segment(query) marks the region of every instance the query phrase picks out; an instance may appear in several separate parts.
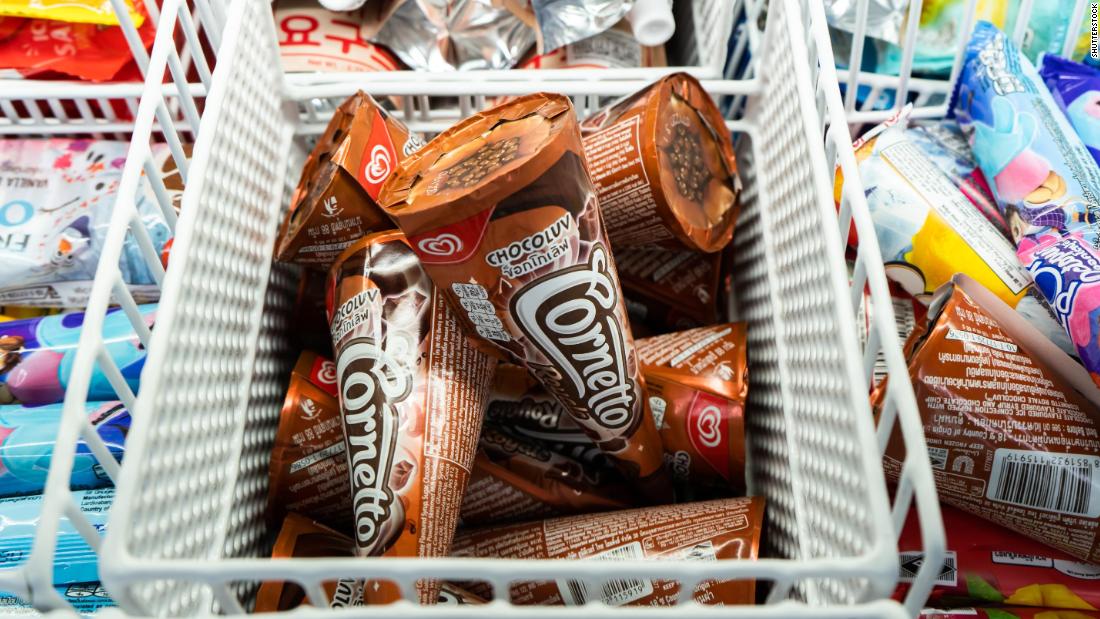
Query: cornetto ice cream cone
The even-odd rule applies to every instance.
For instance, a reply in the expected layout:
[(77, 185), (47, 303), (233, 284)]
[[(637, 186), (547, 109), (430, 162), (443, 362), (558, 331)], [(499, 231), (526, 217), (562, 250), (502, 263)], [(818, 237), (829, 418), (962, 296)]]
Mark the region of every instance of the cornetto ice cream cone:
[[(495, 361), (469, 344), (452, 312), (421, 267), (402, 234), (392, 231), (371, 235), (353, 244), (336, 260), (329, 274), (327, 295), (346, 448), (351, 484), (355, 544), (362, 556), (447, 556), (475, 453)], [(364, 594), (368, 603), (390, 602), (398, 597), (392, 584), (369, 583)], [(438, 597), (438, 582), (421, 582), (417, 589), (421, 603), (433, 603)]]
[(485, 349), (504, 353), (528, 368), (651, 502), (664, 502), (671, 498), (671, 484), (662, 463), (660, 438), (645, 408), (644, 392), (617, 276), (585, 160), (576, 118), (568, 98), (552, 94), (528, 95), (473, 116), (449, 129), (404, 162), (382, 189), (380, 204), (402, 229), (441, 293), (446, 295), (468, 330)]
[(392, 224), (376, 203), (381, 186), (402, 159), (422, 145), (422, 141), (367, 94), (359, 92), (345, 100), (339, 107), (308, 158), (277, 240), (275, 254), (278, 260), (326, 268), (351, 243), (371, 232), (392, 229)]
[(731, 239), (739, 209), (738, 198), (741, 188), (732, 142), (724, 120), (715, 103), (695, 78), (683, 72), (662, 78), (646, 88), (609, 106), (582, 123), (584, 144), (610, 241), (615, 249), (656, 244), (680, 246), (709, 253), (722, 249)]

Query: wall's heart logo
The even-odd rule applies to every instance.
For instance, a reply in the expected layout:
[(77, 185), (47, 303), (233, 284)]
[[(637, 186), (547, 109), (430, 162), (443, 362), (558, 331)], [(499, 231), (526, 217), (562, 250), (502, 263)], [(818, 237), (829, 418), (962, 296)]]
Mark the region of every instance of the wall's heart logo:
[(463, 245), (458, 236), (448, 233), (444, 233), (433, 237), (428, 237), (420, 239), (417, 244), (418, 249), (423, 252), (435, 256), (445, 257), (460, 253), (463, 249)]
[(713, 405), (708, 405), (700, 411), (695, 419), (695, 427), (699, 441), (702, 445), (712, 448), (717, 446), (722, 442), (721, 427), (722, 413), (718, 407)]
[(318, 413), (318, 408), (313, 400), (306, 398), (301, 403), (300, 407), (304, 418), (308, 419), (312, 419), (316, 417)]
[(364, 169), (364, 176), (367, 181), (372, 184), (380, 184), (388, 178), (392, 168), (392, 159), (386, 147), (381, 144), (375, 144), (371, 150), (370, 154)]

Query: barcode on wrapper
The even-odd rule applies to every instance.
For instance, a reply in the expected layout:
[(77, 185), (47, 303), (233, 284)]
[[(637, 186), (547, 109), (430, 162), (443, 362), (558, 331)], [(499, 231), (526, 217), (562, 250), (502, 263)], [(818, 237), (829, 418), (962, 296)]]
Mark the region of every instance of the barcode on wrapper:
[(1100, 467), (1100, 457), (1075, 454), (1064, 454), (1008, 449), (997, 449), (986, 495), (990, 500), (1048, 511), (1094, 518), (1100, 516), (1100, 492), (1097, 471)]
[[(555, 581), (566, 605), (582, 605), (593, 599), (600, 599), (603, 603), (614, 606), (624, 605), (652, 594), (653, 590), (652, 584), (649, 580), (639, 579), (608, 580), (600, 590), (594, 593), (585, 582), (570, 579)], [(589, 560), (606, 561), (644, 559), (645, 555), (640, 542), (634, 542), (585, 558)]]
[(946, 468), (947, 457), (948, 455), (948, 450), (944, 448), (928, 447), (929, 458), (932, 468), (942, 470)]
[[(899, 553), (899, 582), (913, 582), (924, 561), (924, 553), (919, 551), (909, 551)], [(957, 586), (957, 554), (953, 551), (947, 551), (941, 568), (934, 581), (934, 586)]]

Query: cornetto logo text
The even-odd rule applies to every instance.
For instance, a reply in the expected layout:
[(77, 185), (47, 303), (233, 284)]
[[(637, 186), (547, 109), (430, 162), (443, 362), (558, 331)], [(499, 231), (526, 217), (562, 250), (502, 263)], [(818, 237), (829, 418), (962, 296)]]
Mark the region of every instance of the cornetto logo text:
[(519, 402), (496, 401), (491, 404), (487, 412), (487, 416), (500, 422), (513, 423), (517, 421), (531, 421), (539, 427), (549, 430), (557, 428), (561, 417), (562, 411), (557, 402), (549, 400), (541, 401), (523, 397)]
[(493, 251), (486, 255), (486, 261), (489, 265), (500, 269), (505, 277), (516, 278), (532, 272), (552, 262), (567, 252), (569, 248), (568, 234), (572, 227), (572, 216), (567, 213), (542, 230)]
[(609, 257), (601, 244), (594, 244), (589, 262), (551, 274), (521, 288), (511, 300), (512, 313), (522, 331), (550, 361), (558, 376), (542, 376), (544, 383), (562, 403), (574, 411), (587, 413), (593, 423), (605, 428), (631, 430), (640, 420), (636, 382), (627, 374), (624, 331), (615, 314), (619, 301), (618, 285), (610, 271)]
[(411, 345), (403, 338), (392, 336), (386, 339), (386, 348), (381, 347), (371, 338), (355, 338), (342, 348), (336, 360), (351, 481), (356, 543), (362, 553), (368, 556), (378, 556), (393, 542), (382, 531), (401, 531), (400, 527), (387, 527), (395, 497), (388, 484), (396, 445), (399, 420), (397, 405), (408, 397), (412, 384), (412, 373), (406, 361)]

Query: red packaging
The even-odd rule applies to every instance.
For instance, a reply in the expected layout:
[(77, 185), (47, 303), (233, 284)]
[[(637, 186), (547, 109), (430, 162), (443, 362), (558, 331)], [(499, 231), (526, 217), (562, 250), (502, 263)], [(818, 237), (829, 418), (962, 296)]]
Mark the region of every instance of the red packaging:
[[(328, 279), (328, 298), (332, 300), (331, 327), (355, 522), (353, 537), (361, 555), (414, 557), (447, 556), (475, 453), (495, 361), (472, 346), (464, 336), (452, 311), (425, 273), (402, 234), (392, 231), (368, 236), (350, 246), (334, 263)], [(391, 583), (367, 586), (367, 602), (388, 602), (399, 598)], [(421, 603), (434, 603), (438, 593), (438, 581), (421, 581), (417, 586)]]
[(604, 474), (575, 460), (555, 452), (536, 442), (524, 440), (492, 426), (484, 426), (472, 474), (462, 503), (461, 520), (463, 526), (482, 526), (499, 523), (523, 521), (554, 516), (623, 509), (633, 505), (628, 488), (618, 476)]
[(370, 38), (378, 31), (390, 8), (395, 2), (371, 1), (354, 11), (338, 12), (328, 10), (309, 0), (279, 0), (273, 7), (282, 65), (285, 73), (308, 72), (373, 72), (398, 70), (401, 66), (397, 58), (384, 47), (370, 42)]
[(379, 202), (406, 234), (429, 275), (460, 316), (466, 330), (483, 346), (526, 366), (651, 502), (665, 502), (671, 497), (671, 484), (661, 458), (660, 440), (644, 402), (644, 384), (633, 353), (633, 342), (593, 186), (587, 171), (578, 126), (569, 98), (542, 93), (524, 96), (466, 119), (443, 133), (403, 163), (386, 184)]
[[(1100, 481), (1100, 393), (1085, 371), (1002, 301), (972, 279), (960, 274), (939, 290), (929, 307), (929, 325), (919, 326), (907, 344), (910, 371), (940, 500), (1087, 561), (1100, 561), (1097, 527), (1100, 522), (1100, 494), (1092, 491)], [(905, 452), (900, 435), (895, 431), (883, 460), (888, 477), (898, 478)], [(879, 389), (875, 399), (880, 406), (884, 391)]]
[(359, 91), (341, 104), (304, 165), (299, 183), (291, 199), (290, 207), (279, 233), (275, 250), (276, 260), (327, 268), (345, 248), (368, 233), (391, 229), (394, 225), (376, 204), (382, 185), (402, 160), (422, 145), (420, 139), (368, 95)]
[[(1097, 610), (1100, 606), (1100, 566), (1080, 562), (1071, 556), (954, 508), (943, 506), (942, 511), (947, 540), (947, 557), (929, 599), (930, 606), (945, 607), (980, 605), (1032, 606), (1046, 608)], [(911, 510), (899, 542), (902, 583), (911, 582), (923, 557), (916, 512)], [(895, 594), (895, 599), (902, 600), (909, 585), (903, 583)]]
[(1023, 607), (963, 607), (952, 609), (943, 609), (929, 608), (921, 610), (920, 619), (1100, 619), (1100, 612), (1084, 612), (1077, 610), (1054, 609)]
[(702, 486), (744, 489), (745, 452), (744, 409), (748, 391), (746, 323), (727, 323), (637, 340), (637, 351), (646, 381), (650, 407), (660, 430), (666, 458), (674, 477), (684, 488), (695, 490)]
[(660, 244), (711, 253), (720, 250), (730, 242), (740, 207), (738, 199), (741, 187), (730, 134), (714, 101), (697, 80), (684, 72), (669, 75), (583, 121), (584, 145), (612, 248), (616, 249)]
[[(651, 507), (561, 518), (459, 532), (454, 539), (453, 556), (536, 559), (559, 558), (599, 560), (651, 559), (670, 558), (698, 560), (756, 559), (758, 551), (764, 507), (763, 498), (738, 498)], [(610, 605), (660, 606), (676, 603), (680, 586), (677, 581), (611, 580), (602, 591), (591, 591), (584, 582), (569, 580), (513, 583), (510, 597), (514, 604), (576, 605), (591, 600), (601, 600)], [(750, 580), (704, 581), (694, 590), (695, 601), (705, 604), (752, 604), (755, 600), (755, 583)], [(481, 584), (468, 587), (475, 593), (488, 598), (487, 586)], [(606, 571), (614, 574), (613, 564)]]
[(352, 531), (352, 511), (348, 481), (348, 470), (338, 402), (336, 398), (335, 365), (331, 362), (305, 350), (301, 355), (292, 373), (287, 396), (283, 406), (271, 456), (267, 516), (272, 526), (280, 521), (287, 512), (298, 512), (340, 531)]
[[(120, 27), (82, 23), (0, 16), (0, 69), (13, 69), (28, 77), (39, 77), (52, 72), (88, 81), (100, 82), (114, 80), (126, 66), (132, 63), (132, 55)], [(156, 31), (156, 22), (145, 18), (138, 30), (142, 43), (147, 47), (151, 45)], [(144, 15), (144, 8), (139, 2), (136, 9)]]

